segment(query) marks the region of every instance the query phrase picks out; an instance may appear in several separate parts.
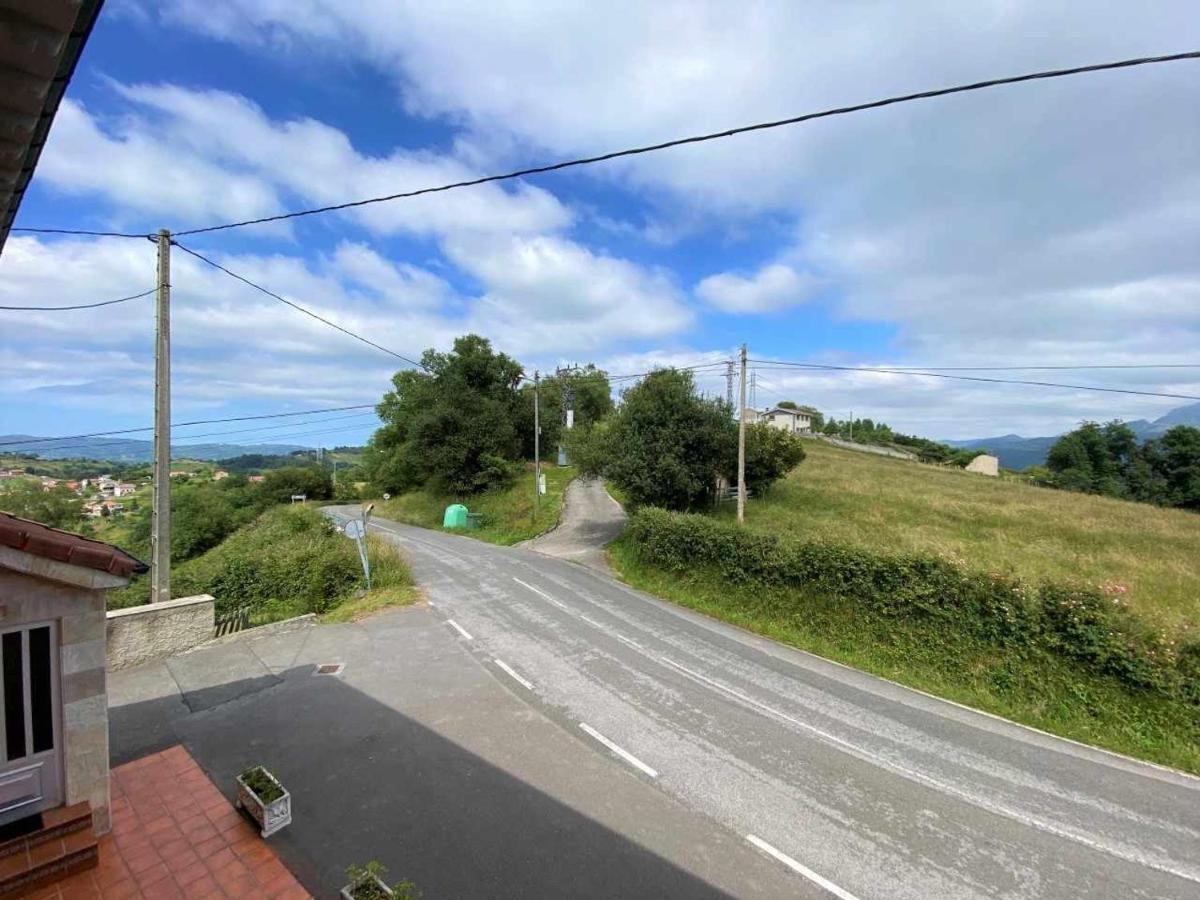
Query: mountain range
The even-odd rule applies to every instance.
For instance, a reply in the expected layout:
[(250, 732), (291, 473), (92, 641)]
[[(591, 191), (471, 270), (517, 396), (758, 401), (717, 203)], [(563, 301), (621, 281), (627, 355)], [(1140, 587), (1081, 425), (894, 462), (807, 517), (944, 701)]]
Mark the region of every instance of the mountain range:
[[(1060, 435), (1044, 437), (1024, 437), (1013, 433), (994, 437), (944, 441), (951, 446), (972, 449), (986, 450), (997, 457), (1004, 468), (1022, 470), (1030, 466), (1044, 464), (1048, 452)], [(1152, 421), (1143, 419), (1126, 422), (1141, 441), (1159, 437), (1176, 424), (1200, 427), (1200, 402), (1175, 409)]]
[[(55, 444), (37, 436), (9, 434), (0, 436), (0, 453), (35, 453), (43, 459), (79, 458), (129, 463), (148, 462), (153, 459), (153, 442), (149, 440), (103, 438), (77, 439), (70, 442), (63, 441), (61, 448), (56, 449)], [(202, 460), (219, 460), (247, 454), (285, 455), (297, 450), (307, 450), (312, 448), (294, 444), (254, 444), (205, 443), (172, 446), (172, 457)]]

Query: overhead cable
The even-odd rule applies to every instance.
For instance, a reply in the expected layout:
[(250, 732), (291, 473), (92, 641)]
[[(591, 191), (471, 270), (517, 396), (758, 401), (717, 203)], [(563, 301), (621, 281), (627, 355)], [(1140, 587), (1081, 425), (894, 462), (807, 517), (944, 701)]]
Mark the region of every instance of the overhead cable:
[(156, 293), (157, 288), (152, 288), (141, 293), (121, 298), (93, 303), (64, 306), (0, 306), (0, 310), (45, 311), (59, 311), (88, 309), (107, 306), (142, 298)]

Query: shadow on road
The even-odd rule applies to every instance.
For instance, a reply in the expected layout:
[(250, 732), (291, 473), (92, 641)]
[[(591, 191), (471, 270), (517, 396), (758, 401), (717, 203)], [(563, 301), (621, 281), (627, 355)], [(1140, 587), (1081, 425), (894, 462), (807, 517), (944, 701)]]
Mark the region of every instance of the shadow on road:
[(250, 764), (265, 764), (293, 794), (294, 824), (269, 840), (298, 879), (316, 896), (330, 896), (342, 885), (345, 866), (378, 859), (395, 879), (414, 880), (429, 898), (721, 898), (725, 893), (335, 677), (313, 676), (311, 665), (290, 669), (274, 685), (233, 683), (213, 689), (211, 709), (201, 694), (188, 704), (203, 711), (188, 715), (177, 697), (133, 703), (111, 710), (113, 761), (130, 759), (181, 740), (218, 786), (231, 798), (234, 776)]

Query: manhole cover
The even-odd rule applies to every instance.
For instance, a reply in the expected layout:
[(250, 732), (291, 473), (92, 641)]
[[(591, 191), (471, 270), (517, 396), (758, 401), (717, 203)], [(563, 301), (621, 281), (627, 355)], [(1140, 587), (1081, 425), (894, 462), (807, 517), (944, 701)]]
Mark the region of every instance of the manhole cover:
[(317, 664), (314, 675), (340, 675), (344, 668), (344, 664), (338, 663)]

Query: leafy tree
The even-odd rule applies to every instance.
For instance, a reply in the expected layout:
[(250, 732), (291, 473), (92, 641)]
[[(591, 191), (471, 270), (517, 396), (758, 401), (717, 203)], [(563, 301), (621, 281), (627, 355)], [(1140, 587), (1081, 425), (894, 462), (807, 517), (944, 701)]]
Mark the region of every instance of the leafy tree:
[(1047, 466), (1055, 475), (1056, 485), (1071, 490), (1121, 497), (1130, 495), (1128, 475), (1138, 453), (1136, 436), (1128, 426), (1118, 421), (1113, 421), (1102, 426), (1094, 422), (1085, 422), (1077, 429), (1061, 437), (1051, 448), (1047, 456)]
[(39, 482), (22, 479), (15, 483), (0, 489), (0, 510), (53, 527), (76, 530), (80, 522), (82, 502), (72, 491), (62, 486), (44, 490)]
[[(564, 396), (570, 392), (574, 414), (574, 429), (587, 428), (611, 413), (614, 407), (607, 373), (591, 364), (581, 369), (542, 379), (539, 386), (539, 418), (541, 429), (540, 450), (544, 459), (556, 452), (557, 445), (565, 439)], [(533, 411), (533, 385), (527, 383), (521, 389), (520, 415), (518, 430), (522, 445), (522, 458), (532, 459), (534, 455)]]
[[(784, 476), (802, 462), (806, 456), (802, 439), (788, 432), (765, 423), (747, 425), (746, 438), (746, 459), (745, 466), (747, 487), (756, 494), (762, 494), (776, 481)], [(732, 464), (727, 463), (727, 472), (736, 473), (736, 444)]]
[(1152, 466), (1165, 483), (1167, 500), (1171, 505), (1200, 511), (1200, 428), (1188, 426), (1175, 426), (1169, 430), (1157, 441), (1149, 443), (1148, 447), (1153, 453)]
[(258, 489), (262, 506), (290, 502), (292, 495), (304, 494), (309, 500), (326, 500), (332, 497), (332, 481), (330, 473), (323, 469), (312, 466), (290, 466), (267, 471)]
[(479, 492), (511, 478), (512, 463), (519, 458), (523, 442), (517, 432), (522, 366), (506, 355), (493, 350), (488, 340), (474, 334), (458, 338), (450, 354), (427, 350), (422, 358), (425, 371), (405, 370), (393, 376), (393, 390), (387, 392), (376, 410), (385, 424), (372, 438), (364, 455), (364, 465), (377, 488), (387, 491), (401, 491), (426, 485), (440, 491), (461, 495)]
[(781, 409), (786, 409), (795, 410), (799, 409), (798, 405), (794, 401), (788, 400), (782, 400), (777, 403), (776, 406)]
[(692, 372), (669, 369), (655, 371), (626, 392), (607, 432), (604, 474), (623, 490), (634, 505), (653, 505), (676, 509), (695, 508), (713, 500), (717, 476), (728, 468), (732, 435), (736, 433), (730, 410), (723, 401), (705, 400), (697, 395)]

